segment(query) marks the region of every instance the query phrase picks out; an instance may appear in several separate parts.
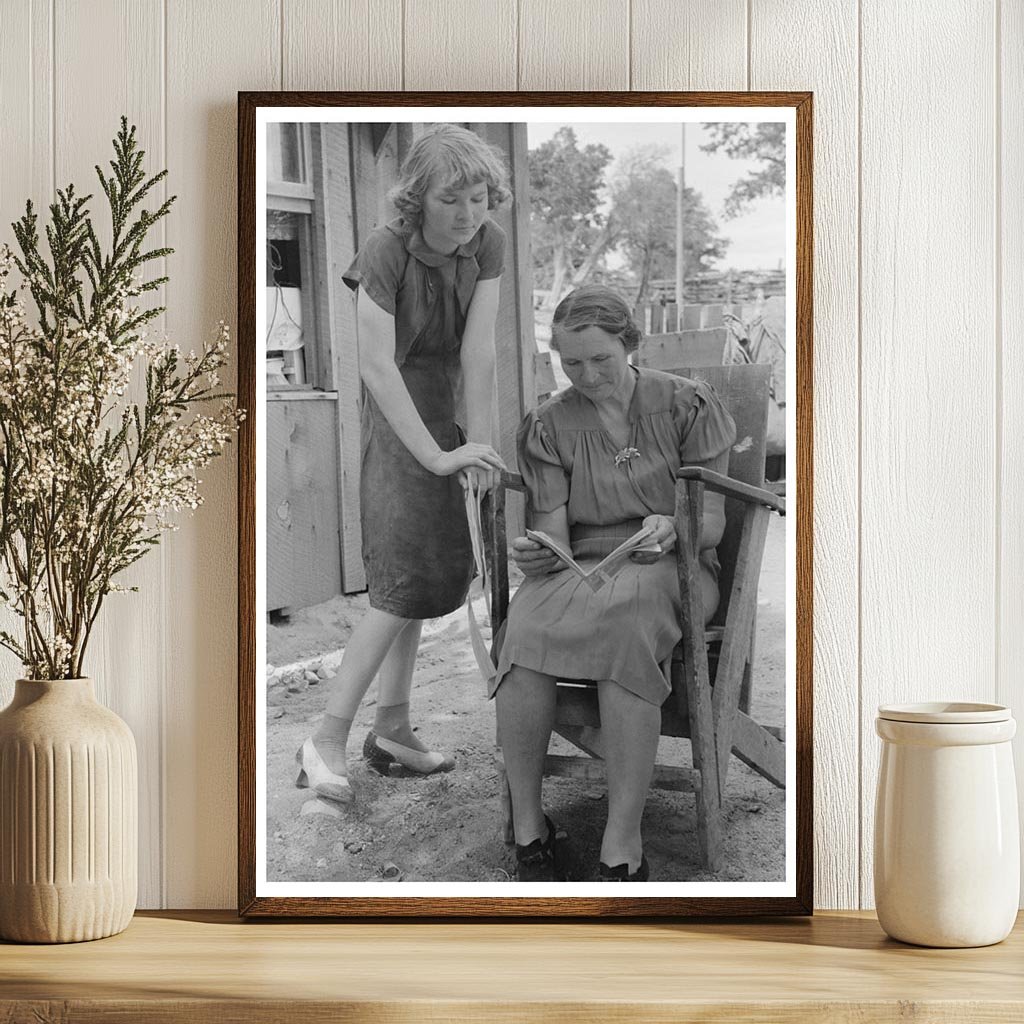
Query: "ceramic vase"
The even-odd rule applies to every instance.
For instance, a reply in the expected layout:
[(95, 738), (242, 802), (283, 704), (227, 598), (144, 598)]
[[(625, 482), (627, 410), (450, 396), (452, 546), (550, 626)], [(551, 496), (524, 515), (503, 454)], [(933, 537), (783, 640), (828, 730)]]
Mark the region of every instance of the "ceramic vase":
[(907, 943), (935, 947), (974, 947), (999, 942), (1009, 934), (1017, 915), (1019, 892), (1019, 848), (1018, 811), (1011, 746), (1016, 726), (1008, 708), (999, 705), (960, 703), (935, 703), (882, 706), (875, 725), (883, 742), (875, 815), (874, 890), (879, 923), (891, 937)]
[(131, 920), (137, 897), (137, 763), (135, 743), (130, 728), (116, 715), (96, 701), (91, 679), (17, 681), (12, 703), (0, 713), (0, 939), (38, 943), (74, 942), (101, 938), (122, 931)]

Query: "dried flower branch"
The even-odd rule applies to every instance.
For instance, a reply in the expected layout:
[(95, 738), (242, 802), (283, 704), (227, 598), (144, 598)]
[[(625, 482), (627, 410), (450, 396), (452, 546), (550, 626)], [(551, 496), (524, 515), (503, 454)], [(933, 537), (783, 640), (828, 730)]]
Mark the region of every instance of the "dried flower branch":
[[(138, 297), (159, 287), (167, 278), (144, 279), (145, 264), (172, 253), (169, 248), (144, 249), (147, 233), (171, 208), (173, 196), (151, 211), (139, 206), (167, 171), (146, 177), (135, 131), (122, 117), (109, 176), (95, 168), (111, 213), (112, 237), (108, 248), (100, 244), (87, 205), (92, 196), (77, 197), (72, 186), (57, 192), (45, 230), (45, 254), (32, 202), (13, 227), (21, 255), (0, 246), (0, 567), (0, 597), (22, 621), (20, 637), (0, 630), (0, 644), (18, 655), (31, 679), (80, 677), (87, 644), (106, 594), (123, 590), (114, 579), (158, 542), (162, 531), (176, 528), (171, 515), (200, 505), (198, 471), (223, 451), (242, 418), (232, 395), (219, 390), (218, 370), (227, 362), (228, 328), (222, 323), (214, 340), (184, 357), (176, 346), (148, 339), (145, 326), (164, 311), (163, 307), (139, 308)], [(145, 365), (145, 402), (136, 403), (129, 398), (135, 367)], [(34, 317), (26, 311), (26, 290), (35, 304)], [(11, 279), (16, 269), (24, 280), (16, 288)], [(198, 411), (199, 403), (213, 403), (213, 412)]]

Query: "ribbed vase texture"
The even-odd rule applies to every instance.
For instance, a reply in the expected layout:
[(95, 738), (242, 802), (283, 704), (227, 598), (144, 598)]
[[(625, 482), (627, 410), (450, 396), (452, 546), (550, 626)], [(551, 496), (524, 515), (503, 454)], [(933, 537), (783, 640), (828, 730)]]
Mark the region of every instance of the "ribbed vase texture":
[(17, 680), (13, 702), (0, 713), (0, 938), (35, 943), (75, 942), (100, 938), (122, 931), (131, 920), (137, 900), (137, 760), (134, 738), (126, 723), (96, 701), (91, 679), (45, 681)]

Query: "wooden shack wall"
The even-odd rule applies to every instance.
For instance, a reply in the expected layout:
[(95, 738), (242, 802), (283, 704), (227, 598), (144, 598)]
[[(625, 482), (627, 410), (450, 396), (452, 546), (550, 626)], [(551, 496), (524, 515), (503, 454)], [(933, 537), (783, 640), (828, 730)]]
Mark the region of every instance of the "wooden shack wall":
[(332, 396), (313, 391), (270, 394), (267, 403), (267, 548), (266, 577), (268, 609), (303, 607), (321, 602), (339, 593), (341, 586), (340, 565), (338, 557), (338, 480), (333, 452), (336, 441), (336, 403)]
[(321, 303), (320, 322), (326, 325), (332, 388), (337, 394), (335, 443), (336, 447), (341, 588), (346, 592), (356, 592), (365, 588), (365, 576), (361, 556), (362, 534), (359, 510), (360, 386), (355, 328), (355, 306), (350, 291), (341, 278), (355, 254), (357, 246), (356, 213), (353, 200), (353, 172), (350, 127), (345, 124), (323, 124), (321, 128), (321, 152), (314, 168), (314, 190), (317, 197), (316, 215), (322, 218), (324, 246), (317, 259), (317, 292)]

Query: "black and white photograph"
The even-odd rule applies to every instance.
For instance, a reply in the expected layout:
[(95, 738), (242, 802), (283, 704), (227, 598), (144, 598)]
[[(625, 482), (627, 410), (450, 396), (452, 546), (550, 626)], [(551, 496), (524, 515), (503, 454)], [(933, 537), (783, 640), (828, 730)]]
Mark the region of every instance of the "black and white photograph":
[(793, 897), (797, 879), (794, 732), (796, 723), (796, 274), (795, 114), (792, 107), (294, 108), (256, 109), (255, 600), (256, 897), (447, 897)]

